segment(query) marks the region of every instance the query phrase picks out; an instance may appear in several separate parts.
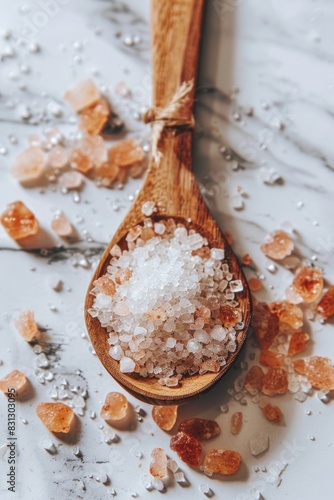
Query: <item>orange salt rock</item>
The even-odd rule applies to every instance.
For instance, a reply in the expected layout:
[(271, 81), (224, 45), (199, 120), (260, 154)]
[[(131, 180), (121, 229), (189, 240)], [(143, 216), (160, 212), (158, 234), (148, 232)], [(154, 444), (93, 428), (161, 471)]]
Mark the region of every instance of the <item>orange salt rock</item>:
[(255, 390), (260, 391), (262, 391), (263, 383), (264, 373), (261, 367), (257, 365), (253, 365), (247, 373), (245, 378), (244, 387), (249, 391)]
[(131, 278), (133, 273), (132, 272), (129, 268), (120, 268), (115, 274), (114, 279), (115, 277), (115, 282), (120, 285), (127, 281)]
[(323, 282), (322, 271), (318, 268), (314, 268), (302, 267), (297, 270), (292, 285), (298, 295), (300, 295), (305, 302), (311, 302), (319, 297), (322, 291), (323, 287)]
[(330, 358), (315, 356), (306, 360), (305, 371), (305, 376), (315, 389), (321, 390), (321, 389), (330, 391), (334, 389), (334, 367)]
[(302, 375), (305, 375), (306, 373), (306, 363), (304, 359), (296, 359), (298, 360), (293, 360), (291, 364), (292, 364), (293, 369)]
[(112, 392), (107, 394), (104, 405), (102, 407), (100, 415), (106, 421), (111, 423), (123, 421), (127, 418), (129, 410), (129, 406), (127, 398), (123, 394), (116, 392)]
[(178, 406), (174, 405), (168, 406), (161, 406), (155, 405), (152, 410), (152, 415), (153, 419), (158, 426), (163, 430), (168, 431), (172, 429), (175, 424), (177, 418)]
[(317, 307), (317, 312), (326, 320), (330, 317), (334, 315), (334, 286), (333, 286), (329, 288), (329, 289), (322, 298), (319, 303)]
[(282, 418), (283, 418), (283, 414), (280, 408), (277, 406), (269, 403), (261, 409), (266, 418), (270, 421), (277, 423), (281, 422)]
[(23, 183), (32, 183), (39, 180), (42, 176), (44, 174), (47, 162), (47, 157), (43, 150), (39, 147), (29, 147), (18, 155), (12, 167), (11, 171), (14, 177)]
[(18, 240), (31, 236), (35, 235), (39, 230), (39, 224), (33, 213), (25, 206), (23, 202), (19, 201), (15, 201), (7, 205), (6, 209), (1, 215), (1, 223), (11, 238)]
[(241, 315), (239, 311), (234, 307), (228, 306), (230, 305), (225, 305), (220, 308), (219, 314), (219, 318), (222, 323), (224, 327), (232, 327), (241, 319)]
[(101, 97), (95, 104), (86, 108), (80, 112), (79, 128), (84, 132), (91, 135), (99, 134), (103, 129), (107, 122), (110, 115), (110, 108), (108, 103), (105, 98)]
[(274, 351), (266, 350), (262, 350), (260, 354), (260, 362), (264, 365), (270, 367), (279, 367), (283, 365), (285, 359), (284, 355)]
[(115, 164), (111, 162), (108, 161), (100, 165), (95, 168), (95, 174), (100, 177), (102, 177), (109, 181), (109, 185), (110, 184), (115, 181), (118, 177), (120, 170), (120, 168)]
[(142, 162), (145, 158), (145, 153), (142, 147), (138, 141), (134, 139), (127, 139), (129, 140), (124, 140), (113, 146), (109, 150), (108, 154), (109, 158), (109, 162), (113, 163), (121, 168), (129, 168), (137, 164)]
[(102, 137), (98, 135), (90, 135), (84, 137), (77, 143), (76, 148), (90, 159), (94, 166), (98, 167), (98, 166), (102, 165), (108, 161), (108, 153), (106, 145)]
[(198, 255), (201, 259), (206, 260), (210, 258), (211, 256), (211, 252), (209, 247), (207, 246), (205, 246), (198, 249), (192, 251), (192, 254), (193, 256)]
[(165, 451), (161, 448), (154, 448), (151, 453), (150, 464), (150, 474), (154, 477), (160, 478), (161, 479), (167, 476), (168, 475), (167, 464), (167, 457)]
[(236, 412), (232, 414), (230, 428), (232, 434), (234, 435), (238, 435), (240, 432), (242, 427), (243, 421), (243, 416), (242, 412)]
[(98, 290), (100, 292), (107, 295), (114, 295), (116, 290), (115, 284), (111, 279), (106, 276), (103, 276), (94, 281), (94, 285)]
[(154, 230), (152, 228), (148, 227), (143, 227), (141, 235), (141, 237), (144, 241), (148, 241), (150, 239), (155, 236)]
[(253, 277), (248, 280), (248, 284), (251, 291), (259, 291), (262, 287), (262, 281), (257, 278)]
[(292, 334), (290, 341), (288, 350), (288, 354), (289, 356), (293, 356), (303, 351), (307, 348), (307, 343), (309, 339), (309, 335), (307, 333), (301, 332), (296, 332)]
[(201, 307), (197, 308), (194, 314), (195, 319), (199, 318), (203, 319), (204, 323), (206, 323), (210, 322), (211, 314), (211, 313), (210, 309), (204, 306), (199, 306)]
[(21, 372), (17, 370), (14, 370), (8, 374), (0, 380), (0, 390), (5, 393), (10, 393), (13, 388), (15, 392), (15, 396), (20, 397), (26, 392), (30, 384), (26, 376)]
[(269, 305), (263, 302), (258, 302), (253, 309), (252, 325), (254, 330), (255, 335), (262, 349), (268, 349), (271, 345), (278, 334), (279, 330), (279, 320), (277, 316), (270, 311)]
[(213, 473), (218, 473), (224, 475), (230, 475), (234, 474), (239, 470), (242, 460), (241, 456), (238, 452), (229, 450), (217, 449), (211, 449), (206, 455), (204, 461), (204, 471), (207, 475), (211, 475)]
[(64, 98), (68, 104), (74, 111), (79, 112), (88, 107), (93, 105), (97, 103), (101, 96), (99, 91), (94, 82), (90, 79), (86, 79), (78, 84), (73, 89), (66, 92)]
[(191, 466), (198, 466), (200, 462), (202, 451), (202, 447), (199, 441), (194, 437), (190, 435), (183, 432), (179, 432), (171, 438), (170, 445), (171, 449), (177, 453), (181, 460)]
[(261, 247), (262, 252), (268, 257), (275, 260), (281, 260), (290, 255), (294, 248), (294, 244), (290, 236), (284, 231), (280, 230), (277, 230), (268, 235), (267, 235)]
[(51, 223), (51, 227), (54, 232), (59, 236), (63, 238), (65, 238), (71, 236), (73, 232), (73, 229), (71, 224), (69, 220), (65, 215), (61, 214), (57, 215), (55, 215)]
[(252, 262), (252, 260), (249, 254), (247, 252), (242, 258), (242, 263), (245, 265), (250, 265)]
[(60, 402), (52, 402), (50, 403), (40, 403), (36, 408), (36, 414), (47, 428), (49, 431), (59, 433), (70, 433), (75, 417), (73, 410), (65, 404)]
[(272, 396), (278, 394), (285, 394), (288, 389), (288, 378), (286, 370), (282, 368), (274, 368), (270, 367), (265, 375), (263, 379), (263, 383), (262, 392), (268, 396)]
[(92, 161), (90, 157), (85, 153), (79, 149), (78, 150), (76, 147), (71, 150), (70, 154), (69, 161), (71, 168), (72, 168), (81, 172), (85, 174), (89, 172), (93, 167), (94, 166)]
[(303, 311), (298, 306), (287, 301), (277, 301), (270, 304), (269, 305), (271, 312), (277, 316), (282, 323), (286, 323), (292, 327), (292, 328), (296, 329), (300, 328), (303, 324)]
[(15, 323), (17, 329), (20, 334), (26, 341), (30, 342), (38, 340), (40, 337), (40, 332), (34, 318), (34, 313), (29, 310), (28, 311), (24, 311), (20, 313)]
[(192, 436), (199, 440), (206, 439), (210, 439), (220, 434), (221, 430), (219, 425), (216, 421), (212, 420), (205, 419), (199, 418), (191, 418), (182, 421), (179, 426), (178, 431)]
[(61, 169), (67, 166), (68, 162), (68, 154), (66, 150), (63, 146), (57, 145), (50, 150), (48, 156), (48, 162), (51, 167), (55, 169)]

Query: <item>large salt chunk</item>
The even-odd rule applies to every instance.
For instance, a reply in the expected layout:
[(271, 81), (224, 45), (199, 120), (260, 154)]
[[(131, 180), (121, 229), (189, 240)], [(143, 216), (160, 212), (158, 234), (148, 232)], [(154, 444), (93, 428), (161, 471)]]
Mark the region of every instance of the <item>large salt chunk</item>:
[(154, 448), (151, 453), (150, 466), (150, 474), (154, 477), (160, 478), (161, 479), (167, 476), (168, 473), (167, 468), (167, 457), (165, 451), (161, 448)]
[(36, 411), (37, 415), (43, 423), (51, 432), (68, 433), (71, 431), (75, 418), (75, 416), (72, 409), (65, 404), (60, 402), (54, 402), (50, 403), (41, 403), (36, 407)]
[(30, 386), (29, 382), (26, 376), (21, 372), (17, 370), (13, 370), (13, 371), (3, 377), (0, 381), (0, 390), (5, 393), (11, 393), (14, 389), (15, 395), (19, 398), (25, 396)]
[(79, 112), (84, 109), (97, 103), (100, 98), (100, 93), (94, 82), (90, 79), (88, 79), (83, 81), (76, 85), (73, 89), (66, 92), (64, 98), (73, 110)]
[(227, 333), (225, 329), (221, 326), (218, 325), (214, 326), (211, 332), (211, 338), (220, 342), (222, 342), (226, 337)]
[(1, 215), (1, 223), (11, 238), (16, 240), (20, 240), (27, 237), (35, 235), (39, 230), (39, 224), (34, 214), (26, 207), (24, 203), (20, 201), (16, 201), (8, 204), (6, 209)]
[(238, 452), (229, 450), (217, 449), (211, 449), (206, 455), (204, 461), (204, 472), (208, 475), (212, 475), (212, 473), (218, 473), (224, 475), (230, 475), (234, 474), (239, 470), (242, 460), (241, 456)]
[(101, 413), (101, 417), (105, 420), (111, 424), (124, 421), (127, 418), (129, 410), (129, 404), (127, 398), (123, 394), (116, 392), (112, 392), (107, 394), (104, 405), (102, 406)]
[(25, 150), (19, 154), (14, 163), (12, 168), (12, 172), (13, 176), (23, 183), (33, 183), (37, 181), (41, 178), (45, 171), (47, 160), (46, 155), (42, 149), (38, 147), (30, 147)]
[(152, 415), (153, 419), (158, 426), (162, 429), (168, 431), (172, 429), (176, 422), (178, 406), (174, 405), (167, 406), (163, 406), (155, 405), (152, 410)]
[(269, 436), (265, 433), (261, 431), (255, 433), (250, 437), (249, 441), (249, 445), (250, 451), (252, 455), (256, 456), (264, 452), (268, 449), (269, 445)]

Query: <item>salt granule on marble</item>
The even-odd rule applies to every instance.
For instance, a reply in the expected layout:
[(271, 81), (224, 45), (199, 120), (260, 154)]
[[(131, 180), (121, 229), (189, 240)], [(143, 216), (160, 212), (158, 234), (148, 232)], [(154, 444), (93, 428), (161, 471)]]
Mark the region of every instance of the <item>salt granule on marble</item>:
[(47, 162), (47, 156), (41, 148), (37, 147), (30, 147), (23, 151), (22, 151), (16, 159), (12, 167), (11, 171), (14, 177), (23, 183), (32, 183), (38, 181), (42, 176), (44, 174)]
[(205, 455), (204, 462), (204, 471), (207, 475), (211, 475), (213, 473), (218, 473), (224, 475), (230, 475), (234, 474), (239, 470), (242, 460), (241, 456), (238, 452), (229, 450), (217, 449), (212, 449)]
[(93, 105), (97, 103), (101, 96), (100, 92), (93, 81), (91, 79), (87, 79), (77, 84), (75, 88), (66, 92), (64, 98), (69, 105), (74, 111), (79, 112), (88, 107)]
[(67, 171), (69, 172), (65, 172), (59, 176), (59, 182), (61, 186), (69, 190), (75, 189), (79, 189), (82, 187), (84, 180), (83, 176), (78, 172), (76, 171)]
[(161, 479), (167, 476), (168, 475), (167, 466), (167, 457), (165, 451), (161, 448), (154, 448), (151, 453), (150, 464), (150, 474), (154, 477), (156, 477)]
[(63, 214), (58, 214), (53, 217), (51, 224), (51, 227), (56, 234), (61, 237), (64, 238), (71, 236), (73, 232), (73, 229), (71, 224), (68, 218)]
[(41, 403), (37, 405), (36, 410), (36, 414), (47, 428), (52, 432), (68, 433), (70, 432), (75, 419), (75, 416), (72, 409), (64, 403), (58, 402), (54, 402), (50, 403)]
[(1, 215), (1, 223), (11, 238), (15, 240), (20, 240), (27, 237), (35, 235), (39, 230), (39, 225), (38, 221), (35, 216), (26, 206), (22, 201), (16, 201), (8, 204), (5, 210)]
[(8, 391), (8, 389), (14, 389), (16, 396), (20, 397), (25, 394), (29, 386), (29, 381), (23, 373), (18, 370), (14, 370), (9, 373), (0, 380), (0, 390), (6, 394)]
[(268, 235), (267, 235), (261, 247), (262, 252), (268, 257), (274, 260), (282, 260), (287, 257), (291, 254), (294, 248), (294, 244), (289, 234), (282, 230), (277, 230)]
[(17, 329), (20, 334), (26, 341), (30, 342), (38, 340), (40, 338), (41, 334), (35, 321), (33, 312), (28, 310), (29, 311), (22, 311), (19, 315), (15, 323)]
[(164, 406), (155, 405), (152, 410), (152, 415), (153, 419), (158, 426), (163, 430), (170, 431), (175, 424), (177, 417), (178, 406), (174, 405)]
[(107, 101), (103, 96), (98, 101), (82, 110), (79, 115), (79, 126), (82, 131), (90, 135), (98, 134), (102, 131), (106, 124), (110, 115), (110, 109), (109, 105)]
[(252, 435), (250, 439), (249, 438), (249, 443), (250, 453), (255, 456), (256, 456), (262, 453), (268, 449), (269, 445), (269, 436), (263, 432), (261, 431)]
[(101, 417), (108, 422), (120, 422), (125, 420), (128, 414), (129, 408), (128, 400), (123, 394), (116, 392), (112, 392), (107, 394), (104, 405), (102, 406), (101, 413)]

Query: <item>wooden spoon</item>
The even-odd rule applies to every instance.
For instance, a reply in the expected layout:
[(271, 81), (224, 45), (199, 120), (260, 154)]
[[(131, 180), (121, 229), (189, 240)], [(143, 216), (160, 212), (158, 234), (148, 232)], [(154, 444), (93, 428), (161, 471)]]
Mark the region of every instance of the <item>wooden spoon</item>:
[[(163, 155), (159, 165), (151, 158), (149, 168), (143, 185), (135, 201), (105, 251), (90, 283), (85, 302), (85, 319), (90, 338), (97, 355), (108, 372), (127, 390), (139, 399), (152, 404), (182, 404), (212, 387), (227, 371), (234, 361), (245, 340), (251, 313), (251, 300), (246, 280), (236, 258), (223, 234), (209, 212), (202, 198), (191, 170), (192, 164), (191, 154), (192, 134), (190, 130), (176, 131), (172, 129), (165, 129), (159, 142), (159, 149)], [(180, 385), (172, 388), (161, 386), (156, 378), (144, 378), (135, 374), (121, 373), (119, 369), (119, 363), (111, 358), (109, 354), (108, 334), (97, 318), (92, 318), (88, 311), (92, 306), (94, 298), (90, 293), (95, 280), (106, 273), (110, 260), (110, 250), (117, 242), (123, 250), (125, 246), (125, 237), (130, 228), (143, 222), (144, 216), (141, 211), (141, 205), (147, 201), (154, 201), (159, 208), (159, 217), (171, 217), (178, 221), (182, 221), (188, 228), (193, 228), (207, 238), (211, 247), (224, 248), (234, 279), (241, 279), (244, 291), (237, 293), (245, 329), (237, 333), (237, 350), (230, 354), (226, 365), (217, 373), (208, 373), (192, 376), (182, 379)], [(151, 6), (153, 45), (153, 106), (165, 107), (181, 84), (194, 78), (196, 73), (201, 22), (203, 10), (203, 0), (153, 0)], [(191, 114), (194, 95), (192, 90), (185, 113)]]

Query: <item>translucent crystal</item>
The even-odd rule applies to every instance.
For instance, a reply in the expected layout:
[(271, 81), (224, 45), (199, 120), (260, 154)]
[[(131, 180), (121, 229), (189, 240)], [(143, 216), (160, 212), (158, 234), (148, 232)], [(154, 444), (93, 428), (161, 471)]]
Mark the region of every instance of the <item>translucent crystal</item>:
[(107, 394), (104, 405), (102, 406), (101, 413), (101, 417), (105, 420), (111, 423), (123, 421), (128, 416), (129, 406), (127, 398), (123, 394), (116, 392), (112, 392)]
[(300, 332), (296, 332), (292, 334), (290, 341), (288, 350), (288, 354), (289, 356), (293, 356), (303, 351), (307, 348), (307, 344), (309, 339), (309, 335), (306, 333)]
[(270, 403), (268, 404), (262, 408), (263, 413), (268, 420), (273, 422), (280, 423), (282, 420), (283, 416), (282, 412), (279, 407)]
[(279, 367), (283, 365), (285, 359), (284, 355), (274, 351), (266, 350), (262, 350), (260, 354), (260, 361), (262, 365), (273, 367)]
[(47, 158), (46, 155), (42, 149), (38, 147), (30, 147), (25, 150), (19, 154), (14, 163), (12, 169), (12, 173), (14, 177), (23, 183), (33, 183), (39, 180), (42, 176), (44, 174), (47, 162)]
[(318, 298), (322, 291), (323, 287), (323, 282), (322, 271), (318, 268), (301, 267), (297, 271), (292, 285), (297, 294), (300, 295), (305, 302), (311, 302)]
[(108, 102), (105, 98), (101, 97), (99, 100), (90, 106), (83, 109), (80, 113), (79, 126), (82, 131), (90, 135), (98, 134), (102, 131), (106, 124), (108, 120), (110, 114), (110, 110)]
[(39, 339), (41, 335), (37, 325), (34, 318), (34, 313), (31, 311), (22, 311), (19, 315), (15, 323), (17, 329), (20, 334), (26, 341), (30, 342), (35, 341)]
[(153, 419), (158, 426), (162, 429), (168, 431), (172, 429), (175, 424), (177, 417), (178, 406), (174, 405), (168, 406), (154, 406), (152, 410), (152, 415)]
[(0, 390), (7, 394), (9, 389), (15, 389), (15, 396), (20, 398), (24, 396), (29, 388), (30, 384), (26, 376), (21, 372), (17, 370), (13, 370), (13, 371), (9, 373), (0, 380)]
[(269, 445), (269, 436), (263, 432), (260, 431), (252, 435), (250, 439), (249, 440), (249, 445), (250, 451), (252, 455), (256, 456), (264, 452), (268, 449)]
[(286, 232), (281, 230), (276, 230), (266, 237), (264, 242), (261, 246), (261, 249), (266, 256), (275, 260), (281, 260), (290, 255), (294, 248), (294, 244), (290, 236)]
[(77, 84), (75, 88), (66, 92), (64, 98), (73, 110), (79, 112), (88, 107), (93, 105), (97, 103), (100, 98), (100, 93), (94, 82), (90, 78)]
[(161, 448), (154, 448), (151, 453), (150, 466), (150, 474), (155, 477), (162, 478), (166, 477), (168, 473), (167, 470), (167, 457), (165, 451)]
[(265, 394), (270, 396), (278, 394), (285, 394), (288, 389), (288, 379), (286, 370), (282, 368), (269, 368), (263, 379), (263, 383), (262, 392)]
[(66, 404), (58, 402), (54, 402), (50, 403), (40, 403), (36, 408), (36, 414), (47, 428), (52, 432), (69, 433), (71, 430), (75, 417), (73, 411)]
[(204, 461), (204, 473), (218, 473), (224, 475), (230, 475), (234, 474), (239, 470), (242, 460), (241, 456), (238, 452), (229, 450), (217, 449), (211, 449), (206, 455)]
[(257, 339), (259, 343), (261, 348), (268, 349), (278, 334), (279, 330), (279, 320), (277, 316), (270, 311), (268, 304), (262, 302), (258, 302), (255, 306), (253, 310), (252, 325)]
[(319, 303), (317, 307), (317, 312), (326, 320), (332, 316), (334, 315), (334, 286), (331, 286), (322, 298)]
[(58, 214), (60, 215), (55, 215), (51, 223), (51, 227), (55, 233), (59, 236), (64, 238), (67, 237), (71, 236), (73, 232), (73, 229), (71, 224), (68, 218), (63, 214)]
[(149, 216), (153, 214), (155, 207), (155, 203), (151, 201), (146, 201), (146, 202), (142, 204), (141, 210), (144, 215), (148, 217)]
[(230, 428), (232, 434), (235, 435), (239, 434), (241, 430), (243, 422), (243, 416), (242, 412), (236, 412), (232, 414)]
[(79, 172), (73, 171), (69, 171), (64, 173), (59, 177), (59, 183), (65, 188), (69, 190), (76, 189), (80, 189), (83, 183), (83, 177)]
[(11, 238), (18, 240), (31, 236), (35, 235), (39, 230), (39, 224), (33, 213), (20, 201), (16, 201), (8, 204), (6, 209), (1, 215), (1, 223)]

